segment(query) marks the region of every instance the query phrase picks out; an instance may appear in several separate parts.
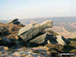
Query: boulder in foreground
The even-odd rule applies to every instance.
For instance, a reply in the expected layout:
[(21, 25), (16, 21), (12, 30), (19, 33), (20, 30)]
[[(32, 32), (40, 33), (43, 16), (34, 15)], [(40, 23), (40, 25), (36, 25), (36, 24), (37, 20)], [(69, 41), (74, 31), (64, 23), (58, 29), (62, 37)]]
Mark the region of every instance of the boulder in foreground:
[(29, 24), (19, 30), (18, 36), (24, 40), (25, 42), (28, 41), (38, 34), (44, 30), (44, 29), (53, 27), (53, 21), (47, 20), (49, 21), (42, 22), (44, 23), (36, 24)]

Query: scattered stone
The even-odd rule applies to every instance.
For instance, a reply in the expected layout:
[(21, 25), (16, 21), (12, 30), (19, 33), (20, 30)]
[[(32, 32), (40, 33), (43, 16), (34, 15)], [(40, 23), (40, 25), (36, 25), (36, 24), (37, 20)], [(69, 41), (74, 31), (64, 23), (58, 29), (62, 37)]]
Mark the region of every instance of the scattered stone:
[(17, 40), (20, 38), (16, 35), (15, 38)]
[(18, 53), (20, 52), (14, 52), (13, 55), (18, 56), (22, 56)]
[(33, 55), (29, 54), (29, 55), (25, 57), (35, 57)]
[(5, 49), (6, 51), (10, 49), (8, 47), (4, 47), (4, 51)]
[(76, 41), (70, 41), (70, 44), (68, 45), (75, 47), (76, 47)]
[(44, 46), (50, 49), (49, 50), (52, 54), (52, 51), (60, 52), (64, 52), (63, 51), (64, 46), (59, 44), (54, 44), (50, 43)]
[(46, 52), (48, 53), (46, 54), (51, 55), (51, 52), (49, 51)]
[(0, 35), (5, 35), (9, 34), (8, 28), (7, 28), (4, 26), (0, 26)]
[(73, 53), (76, 53), (76, 49), (74, 49), (69, 52)]
[(38, 56), (36, 57), (40, 57), (42, 56)]
[(47, 34), (42, 34), (44, 35), (41, 35), (30, 41), (30, 43), (32, 43), (41, 44), (46, 42), (46, 38)]

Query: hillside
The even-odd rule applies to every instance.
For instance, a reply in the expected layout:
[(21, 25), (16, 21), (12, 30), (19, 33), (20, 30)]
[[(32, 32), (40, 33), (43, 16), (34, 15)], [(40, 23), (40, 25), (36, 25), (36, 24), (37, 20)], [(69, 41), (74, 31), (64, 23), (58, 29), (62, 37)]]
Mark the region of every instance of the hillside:
[[(72, 52), (74, 54), (70, 56), (74, 56), (74, 55), (76, 52), (76, 38), (69, 38), (67, 39), (63, 36), (62, 35), (63, 35), (70, 36), (65, 34), (67, 33), (68, 35), (69, 33), (68, 31), (63, 28), (65, 27), (55, 26), (53, 25), (53, 21), (51, 20), (47, 20), (43, 22), (39, 23), (32, 23), (25, 25), (21, 23), (18, 19), (15, 19), (9, 22), (8, 20), (8, 23), (4, 24), (5, 23), (0, 23), (0, 36), (1, 34), (0, 39), (0, 57), (60, 57), (60, 54), (65, 53), (67, 54)], [(59, 33), (63, 33), (62, 34), (61, 36)], [(58, 31), (57, 33), (54, 31)]]

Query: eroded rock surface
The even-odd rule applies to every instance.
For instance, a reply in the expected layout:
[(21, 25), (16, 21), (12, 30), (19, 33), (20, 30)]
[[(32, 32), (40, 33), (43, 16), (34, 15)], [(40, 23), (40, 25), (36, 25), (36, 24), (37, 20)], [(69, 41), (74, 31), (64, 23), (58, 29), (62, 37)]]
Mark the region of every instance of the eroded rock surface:
[(35, 36), (39, 33), (43, 31), (45, 29), (51, 27), (49, 28), (53, 27), (53, 21), (45, 21), (45, 22), (38, 24), (30, 24), (20, 29), (18, 35), (20, 37), (25, 41), (27, 41), (31, 39), (31, 38)]
[[(49, 39), (49, 42), (51, 42), (55, 44), (57, 43), (62, 45), (66, 45), (68, 41), (67, 42), (67, 38), (66, 40), (63, 36), (61, 36), (56, 33), (46, 30), (45, 29), (54, 27), (53, 26), (53, 21), (49, 21), (51, 20), (47, 21), (46, 21), (42, 23), (38, 24), (37, 23), (35, 24), (31, 23), (33, 24), (29, 24), (19, 30), (18, 36), (23, 39), (23, 42), (24, 40), (27, 44), (29, 42), (35, 45), (38, 44), (42, 45), (40, 44), (44, 45), (42, 44), (47, 44)], [(44, 32), (44, 30), (45, 30), (45, 31)], [(40, 34), (41, 33), (43, 34)]]

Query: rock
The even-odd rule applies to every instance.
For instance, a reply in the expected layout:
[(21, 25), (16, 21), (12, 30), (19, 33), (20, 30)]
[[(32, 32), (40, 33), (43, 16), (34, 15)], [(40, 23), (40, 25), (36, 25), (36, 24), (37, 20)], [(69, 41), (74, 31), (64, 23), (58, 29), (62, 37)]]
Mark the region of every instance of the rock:
[(19, 52), (14, 52), (13, 55), (16, 56), (20, 56)]
[(27, 31), (31, 29), (34, 24), (33, 23), (28, 25), (27, 25), (19, 30), (18, 36), (19, 35), (20, 35)]
[(60, 35), (55, 36), (58, 38), (56, 39), (58, 43), (59, 44), (64, 45), (69, 44), (69, 41), (62, 36)]
[(1, 35), (5, 35), (9, 34), (8, 28), (4, 27), (5, 26), (0, 26), (0, 33)]
[(40, 57), (42, 56), (38, 56), (36, 57)]
[(64, 45), (68, 43), (65, 43), (69, 41), (67, 40), (61, 36), (61, 38), (57, 37), (60, 35), (52, 35), (49, 33), (44, 33), (40, 35), (39, 35), (33, 39), (29, 41), (32, 45), (32, 46), (35, 45), (39, 44), (40, 45), (44, 45), (48, 43), (49, 44), (50, 43), (55, 44), (59, 44)]
[(47, 34), (42, 34), (44, 35), (41, 35), (30, 41), (32, 43), (41, 44), (45, 42), (46, 42), (46, 38)]
[(15, 39), (18, 40), (18, 36), (16, 34)]
[(49, 43), (50, 44), (46, 44), (45, 47), (49, 48), (49, 49), (52, 54), (52, 51), (63, 52), (63, 50), (64, 46), (59, 44), (55, 44)]
[(47, 20), (49, 21), (42, 22), (44, 23), (36, 24), (31, 24), (27, 25), (19, 30), (18, 36), (24, 40), (25, 42), (29, 40), (33, 37), (37, 35), (37, 34), (41, 32), (45, 29), (47, 28), (51, 28), (53, 25), (53, 21)]
[(24, 57), (34, 57), (34, 56), (30, 54), (26, 56)]
[(69, 52), (73, 53), (76, 53), (76, 49), (74, 49)]
[(8, 23), (9, 24), (16, 24), (17, 25), (21, 23), (17, 20), (19, 19), (15, 19)]
[(65, 45), (65, 42), (63, 40), (61, 35), (57, 35), (57, 40), (58, 44)]
[(52, 53), (49, 51), (47, 51), (47, 54), (50, 55)]
[[(34, 23), (27, 25), (24, 27), (18, 23), (15, 23), (19, 20), (17, 19), (16, 19), (12, 21), (14, 23), (12, 24), (0, 24), (0, 57), (51, 57), (53, 55), (54, 55), (53, 57), (58, 57), (56, 56), (55, 55), (57, 52), (58, 54), (64, 52), (72, 52), (76, 53), (76, 39), (67, 39), (60, 35), (50, 30), (49, 27), (52, 27), (53, 25), (52, 21), (46, 21), (42, 23), (39, 24), (35, 23)], [(29, 45), (27, 44), (32, 45), (32, 47), (27, 48), (26, 46), (25, 48), (25, 46)], [(34, 46), (33, 45), (34, 42), (36, 46)], [(42, 44), (47, 44), (43, 46)], [(70, 44), (68, 44), (69, 42), (70, 40)], [(9, 33), (9, 34), (6, 33), (10, 32)], [(19, 30), (19, 34), (18, 32)], [(24, 28), (21, 28), (22, 27)], [(36, 45), (37, 44), (39, 45)]]
[(5, 49), (6, 51), (10, 49), (8, 47), (4, 47), (4, 51)]
[(9, 46), (7, 45), (11, 44), (11, 40), (5, 37), (1, 37), (0, 44), (0, 45)]
[(63, 36), (53, 32), (48, 33), (50, 32), (46, 32), (47, 34), (47, 38), (46, 38), (48, 43), (50, 43), (50, 42), (54, 44), (58, 44), (65, 45), (69, 44), (71, 42), (69, 40), (63, 37)]
[(76, 47), (76, 41), (72, 40), (74, 41), (71, 40), (69, 45), (75, 47)]

